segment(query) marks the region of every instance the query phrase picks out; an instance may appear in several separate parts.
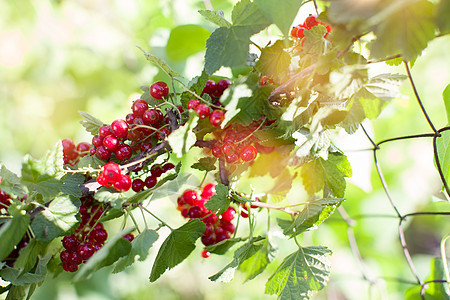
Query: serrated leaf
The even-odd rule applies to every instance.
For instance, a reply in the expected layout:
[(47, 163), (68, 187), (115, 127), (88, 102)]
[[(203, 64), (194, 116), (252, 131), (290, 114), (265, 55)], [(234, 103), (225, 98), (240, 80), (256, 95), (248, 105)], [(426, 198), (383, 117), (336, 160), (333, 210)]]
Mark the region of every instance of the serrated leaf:
[(425, 0), (417, 0), (419, 1), (406, 2), (402, 5), (397, 5), (397, 9), (393, 12), (384, 20), (378, 23), (374, 30), (377, 39), (372, 42), (370, 46), (371, 56), (377, 58), (383, 58), (400, 54), (408, 61), (414, 60), (427, 46), (428, 42), (434, 38), (433, 4)]
[(0, 277), (5, 280), (10, 282), (14, 285), (18, 286), (22, 286), (28, 284), (40, 283), (44, 280), (47, 272), (47, 265), (51, 257), (51, 254), (40, 259), (38, 263), (34, 272), (23, 273), (21, 270), (13, 269), (15, 268), (6, 267), (0, 271)]
[(237, 268), (246, 260), (252, 256), (262, 247), (263, 243), (257, 243), (266, 238), (262, 237), (255, 237), (250, 240), (235, 251), (233, 261), (226, 266), (220, 271), (216, 274), (208, 278), (212, 281), (229, 282), (234, 278), (234, 274)]
[(86, 131), (92, 134), (93, 135), (97, 135), (98, 133), (99, 128), (105, 123), (89, 114), (89, 113), (83, 111), (79, 111), (80, 116), (84, 119), (83, 120), (79, 122), (85, 127)]
[(327, 283), (330, 270), (330, 264), (327, 256), (332, 252), (325, 247), (300, 247), (299, 250), (286, 257), (278, 268), (268, 280), (265, 291), (268, 294), (277, 294), (277, 299), (299, 299), (300, 296), (305, 299), (309, 299), (309, 294), (313, 291), (317, 291), (323, 288)]
[(163, 71), (171, 78), (176, 77), (182, 78), (183, 77), (169, 67), (169, 65), (161, 59), (160, 59), (153, 55), (147, 52), (140, 47), (138, 45), (138, 47), (144, 54), (147, 60), (151, 62), (157, 66)]
[(294, 180), (297, 175), (297, 173), (291, 174), (287, 168), (284, 168), (284, 169), (280, 175), (276, 178), (272, 188), (268, 193), (271, 197), (272, 202), (276, 203), (281, 201), (284, 200), (287, 194), (291, 189), (293, 180)]
[(230, 238), (222, 241), (218, 243), (205, 247), (205, 248), (208, 252), (216, 254), (221, 255), (225, 254), (227, 251), (237, 243), (242, 241), (245, 239), (239, 238)]
[(271, 21), (280, 29), (284, 36), (288, 36), (290, 32), (291, 25), (298, 13), (299, 7), (306, 1), (290, 0), (277, 1), (267, 0), (255, 0), (255, 2), (258, 6)]
[(75, 275), (73, 279), (74, 283), (91, 277), (94, 272), (103, 267), (111, 265), (122, 257), (130, 253), (132, 247), (130, 242), (122, 237), (131, 232), (135, 228), (129, 228), (117, 233), (115, 236), (114, 236), (91, 257), (90, 257), (86, 263), (82, 265)]
[(99, 159), (96, 155), (87, 155), (83, 157), (82, 157), (78, 163), (77, 162), (77, 167), (80, 168), (86, 168), (101, 169), (101, 168), (105, 163), (104, 161)]
[(28, 214), (22, 214), (18, 215), (2, 224), (0, 228), (0, 261), (3, 261), (14, 249), (14, 248), (20, 241), (27, 231), (30, 219)]
[(155, 259), (149, 279), (151, 283), (155, 281), (168, 269), (171, 269), (186, 259), (195, 248), (195, 241), (202, 236), (206, 228), (205, 224), (198, 219), (193, 219), (180, 227), (172, 231), (161, 246)]
[(245, 282), (253, 279), (260, 274), (265, 270), (268, 264), (272, 262), (275, 256), (277, 250), (271, 244), (266, 238), (261, 248), (254, 254), (246, 260), (242, 262), (239, 268), (242, 272), (246, 273), (246, 277)]
[(193, 130), (197, 125), (199, 119), (197, 115), (193, 112), (191, 112), (189, 119), (185, 124), (174, 131), (168, 136), (168, 142), (172, 149), (174, 154), (179, 158), (183, 157), (196, 142), (196, 136)]
[(308, 30), (304, 30), (304, 35), (305, 35), (302, 52), (303, 51), (310, 54), (317, 55), (322, 55), (325, 53), (325, 49), (327, 49), (327, 45), (329, 42), (323, 37), (327, 32), (326, 28), (320, 24), (315, 26)]
[(105, 203), (110, 203), (112, 207), (116, 209), (121, 209), (122, 205), (127, 199), (125, 195), (110, 188), (102, 187), (95, 193), (94, 197), (98, 202)]
[(341, 203), (345, 199), (339, 198), (325, 198), (313, 200), (308, 202), (300, 213), (296, 217), (294, 221), (290, 221), (282, 219), (278, 219), (278, 224), (283, 230), (284, 235), (292, 237), (302, 233), (307, 230), (316, 228), (317, 226), (328, 218)]
[(217, 211), (217, 214), (221, 214), (227, 210), (230, 204), (229, 189), (228, 187), (220, 183), (215, 186), (216, 194), (211, 197), (205, 204), (206, 208), (212, 211)]
[(258, 61), (255, 66), (258, 71), (262, 74), (270, 76), (278, 81), (284, 79), (285, 75), (289, 71), (288, 67), (289, 67), (291, 60), (291, 56), (284, 50), (290, 46), (290, 41), (279, 40), (274, 44), (263, 49), (260, 56)]
[(223, 11), (199, 10), (198, 12), (207, 20), (215, 24), (220, 27), (225, 27), (229, 28), (231, 27), (231, 23), (227, 21), (224, 17), (224, 15)]
[(351, 177), (352, 172), (351, 167), (345, 155), (337, 152), (329, 154), (327, 161), (320, 157), (304, 165), (301, 170), (301, 175), (306, 190), (309, 194), (313, 194), (323, 189), (325, 184), (326, 184), (336, 197), (343, 198), (346, 186), (345, 177)]
[(206, 43), (207, 38), (210, 36), (210, 32), (206, 29), (198, 25), (191, 24), (187, 25), (181, 25), (176, 27), (172, 29), (167, 43), (166, 48), (167, 55), (170, 60), (176, 61), (185, 60), (190, 56), (205, 49)]
[(54, 198), (48, 206), (34, 218), (31, 227), (36, 237), (39, 241), (48, 242), (59, 236), (61, 236), (75, 227), (75, 225), (79, 222), (77, 218), (78, 210), (80, 206), (80, 200), (76, 198), (65, 195)]
[(0, 178), (1, 180), (0, 185), (2, 190), (9, 194), (11, 194), (19, 196), (23, 195), (24, 191), (20, 183), (20, 178), (14, 173), (8, 169), (7, 170), (6, 166), (1, 163), (0, 164), (1, 165), (0, 172)]
[(139, 234), (132, 242), (131, 252), (125, 257), (120, 258), (115, 267), (113, 273), (117, 273), (123, 271), (127, 267), (134, 263), (137, 255), (140, 261), (144, 261), (146, 258), (150, 249), (154, 243), (159, 237), (158, 233), (153, 230), (146, 229)]
[(45, 156), (39, 161), (42, 163), (43, 167), (44, 173), (50, 175), (50, 176), (59, 177), (63, 175), (64, 173), (64, 162), (63, 149), (62, 142), (60, 141), (59, 140), (52, 150), (47, 152)]
[(233, 25), (230, 27), (221, 27), (215, 30), (207, 41), (206, 46), (207, 48), (205, 56), (205, 69), (208, 74), (212, 74), (223, 66), (230, 67), (230, 68), (243, 66), (247, 63), (249, 52), (250, 38), (253, 34), (257, 33), (269, 25), (270, 22), (256, 4), (246, 0), (242, 0), (235, 5), (232, 14), (232, 21)]
[(81, 187), (79, 186), (85, 182), (85, 176), (81, 174), (77, 173), (68, 173), (62, 177), (61, 180), (62, 185), (60, 189), (62, 193), (73, 196), (79, 198), (81, 198), (82, 194)]
[(14, 264), (14, 268), (19, 269), (26, 273), (32, 269), (35, 265), (39, 255), (41, 254), (45, 254), (45, 250), (48, 244), (41, 242), (36, 239), (32, 239), (25, 248), (22, 249), (19, 256)]
[(191, 165), (191, 168), (196, 169), (202, 171), (207, 171), (207, 172), (211, 171), (216, 170), (216, 168), (215, 164), (217, 160), (217, 158), (213, 157), (202, 157), (204, 158), (200, 158), (199, 161)]

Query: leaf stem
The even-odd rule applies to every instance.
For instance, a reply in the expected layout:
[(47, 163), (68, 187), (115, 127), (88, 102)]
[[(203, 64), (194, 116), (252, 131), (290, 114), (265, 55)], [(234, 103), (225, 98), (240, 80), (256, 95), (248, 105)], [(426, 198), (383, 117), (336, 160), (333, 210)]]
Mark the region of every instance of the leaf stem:
[(140, 229), (139, 228), (136, 220), (133, 215), (131, 211), (130, 211), (129, 215), (133, 222), (135, 226), (135, 227), (139, 234), (141, 233)]
[(145, 216), (143, 209), (141, 206), (139, 206), (143, 219), (145, 226), (146, 231), (148, 228), (148, 226)]
[(174, 230), (174, 229), (161, 219), (154, 214), (149, 210), (143, 206), (142, 205), (140, 202), (139, 206), (153, 217), (157, 220), (163, 225), (167, 227), (172, 231)]

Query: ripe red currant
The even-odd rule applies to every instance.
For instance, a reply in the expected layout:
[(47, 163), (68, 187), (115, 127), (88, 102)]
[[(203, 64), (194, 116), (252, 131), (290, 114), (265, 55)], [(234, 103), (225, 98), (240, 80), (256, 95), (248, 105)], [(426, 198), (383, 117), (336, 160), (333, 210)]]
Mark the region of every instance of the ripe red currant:
[(64, 139), (60, 142), (62, 142), (63, 149), (63, 153), (64, 155), (68, 155), (75, 151), (76, 147), (74, 143), (71, 139)]
[(167, 97), (169, 92), (169, 88), (167, 84), (165, 82), (161, 81), (157, 81), (150, 86), (150, 93), (153, 98), (157, 99), (161, 99)]
[(142, 191), (145, 186), (145, 185), (144, 181), (138, 178), (136, 179), (134, 179), (132, 183), (132, 187), (133, 191), (138, 192)]
[(246, 145), (240, 152), (240, 158), (244, 161), (248, 162), (251, 161), (255, 159), (257, 155), (257, 151), (255, 147), (252, 145)]
[(122, 237), (126, 239), (130, 242), (132, 242), (134, 239), (134, 235), (130, 233), (125, 235)]
[(216, 109), (218, 110), (213, 110), (211, 114), (209, 116), (209, 121), (212, 126), (216, 127), (220, 127), (220, 126), (223, 121), (225, 117), (225, 113), (221, 110), (220, 110)]
[(151, 167), (150, 171), (153, 177), (154, 175), (155, 179), (156, 177), (160, 177), (164, 172), (160, 164), (155, 164)]
[(202, 92), (205, 93), (212, 95), (215, 91), (216, 89), (216, 85), (214, 81), (212, 80), (207, 80), (207, 81), (204, 88)]
[(67, 272), (76, 272), (78, 270), (78, 266), (68, 262), (63, 262), (62, 265), (63, 270)]
[(200, 103), (201, 102), (197, 99), (191, 99), (188, 101), (187, 108), (189, 109), (196, 110), (196, 109)]
[(204, 104), (199, 104), (196, 109), (197, 114), (198, 114), (200, 119), (203, 119), (209, 116), (210, 112), (210, 109), (208, 105)]
[(222, 94), (232, 83), (229, 79), (223, 78), (218, 81), (216, 85), (216, 90)]
[(120, 167), (117, 163), (111, 162), (109, 162), (103, 166), (103, 170), (102, 174), (105, 176), (106, 180), (113, 182), (117, 182), (120, 179), (121, 175), (121, 171)]
[(68, 250), (76, 250), (78, 243), (78, 242), (77, 238), (73, 235), (68, 235), (63, 238), (62, 243), (63, 247)]
[(182, 197), (184, 202), (190, 205), (195, 205), (198, 200), (198, 196), (196, 192), (194, 190), (190, 190), (188, 189), (187, 191), (186, 189), (182, 195)]
[(90, 149), (90, 144), (86, 142), (82, 142), (78, 144), (76, 149), (77, 149), (78, 154), (79, 153), (83, 153), (83, 154), (87, 153)]
[(111, 151), (107, 149), (107, 148), (103, 146), (99, 146), (96, 150), (96, 156), (102, 160), (107, 160), (109, 159), (111, 155)]
[(210, 257), (211, 253), (209, 252), (205, 249), (204, 249), (201, 254), (202, 257), (205, 258), (205, 259)]
[(112, 134), (117, 138), (123, 138), (127, 137), (128, 131), (128, 124), (125, 120), (119, 119), (114, 121), (113, 121), (111, 125)]
[(125, 144), (120, 144), (117, 149), (114, 153), (117, 158), (118, 159), (124, 161), (125, 161), (131, 158), (132, 154), (132, 149), (129, 145)]
[(92, 142), (93, 146), (98, 147), (102, 146), (103, 144), (103, 137), (102, 139), (99, 135), (95, 135), (92, 139)]
[(117, 148), (119, 144), (119, 142), (117, 138), (111, 135), (107, 135), (103, 140), (103, 146), (109, 150), (111, 151), (115, 151)]
[(160, 118), (158, 113), (156, 109), (149, 109), (145, 111), (142, 117), (143, 120), (146, 125), (155, 125), (159, 123), (160, 122)]
[[(134, 101), (132, 106), (132, 110), (135, 117), (135, 118), (139, 116), (139, 117), (143, 115), (146, 110), (148, 109), (148, 105), (146, 101), (142, 99), (137, 99), (139, 100)], [(136, 124), (135, 122), (132, 123)]]
[(150, 189), (154, 187), (157, 183), (157, 179), (156, 177), (152, 175), (152, 176), (147, 177), (145, 180), (145, 186)]
[(129, 190), (131, 188), (132, 184), (131, 180), (129, 176), (125, 174), (122, 174), (118, 181), (117, 181), (113, 184), (115, 189), (119, 192), (125, 192)]
[(99, 135), (102, 139), (106, 137), (107, 136), (112, 134), (111, 127), (110, 125), (105, 124), (103, 125), (99, 128)]

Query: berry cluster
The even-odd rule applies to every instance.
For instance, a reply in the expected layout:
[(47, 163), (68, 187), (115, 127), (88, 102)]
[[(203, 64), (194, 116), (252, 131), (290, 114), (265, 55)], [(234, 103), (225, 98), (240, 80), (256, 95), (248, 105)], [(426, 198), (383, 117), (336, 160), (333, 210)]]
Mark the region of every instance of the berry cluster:
[(322, 25), (326, 27), (327, 33), (325, 33), (324, 38), (328, 36), (332, 29), (331, 25), (325, 23), (318, 20), (316, 16), (310, 15), (305, 19), (304, 24), (300, 24), (292, 28), (291, 33), (292, 37), (301, 39), (304, 38), (304, 29), (309, 30), (313, 27), (318, 25)]
[(91, 196), (81, 198), (81, 205), (79, 209), (79, 212), (81, 216), (81, 222), (75, 233), (64, 237), (62, 240), (62, 244), (65, 249), (60, 255), (63, 269), (68, 272), (73, 272), (77, 271), (80, 264), (84, 263), (97, 251), (103, 246), (108, 236), (108, 232), (104, 229), (103, 224), (98, 221), (104, 213), (104, 209), (99, 202), (97, 204)]
[[(201, 218), (206, 225), (206, 229), (201, 239), (202, 243), (206, 246), (215, 244), (231, 237), (231, 236), (235, 231), (235, 227), (231, 222), (234, 218), (236, 212), (234, 208), (230, 206), (227, 211), (218, 216), (205, 208), (205, 204), (215, 193), (215, 184), (209, 183), (203, 187), (200, 197), (196, 191), (189, 189), (184, 191), (184, 192), (177, 200), (177, 208), (181, 213), (183, 217), (192, 219)], [(206, 252), (201, 255), (206, 258), (210, 255)]]
[[(154, 164), (150, 169), (150, 176), (147, 176), (145, 180), (143, 180), (139, 178), (133, 179), (131, 187), (133, 191), (138, 192), (142, 191), (145, 187), (149, 189), (150, 189), (156, 186), (158, 178), (163, 174), (176, 167), (175, 166), (175, 165), (171, 163), (166, 163), (162, 165), (160, 164)], [(141, 170), (136, 170), (139, 171)]]
[(74, 165), (78, 162), (79, 158), (84, 156), (90, 153), (91, 144), (84, 142), (82, 142), (77, 145), (70, 139), (64, 139), (62, 140), (63, 152), (64, 162), (65, 164)]
[(224, 157), (228, 164), (239, 164), (245, 162), (250, 162), (254, 160), (259, 152), (264, 153), (270, 153), (275, 148), (263, 146), (258, 143), (258, 138), (253, 135), (254, 131), (257, 130), (257, 123), (253, 123), (248, 126), (244, 126), (239, 124), (233, 124), (227, 127), (223, 130), (216, 130), (214, 134), (217, 140), (211, 150), (212, 155), (217, 158)]
[(260, 86), (265, 86), (271, 84), (275, 84), (275, 82), (271, 77), (267, 76), (263, 75), (265, 76), (261, 76), (259, 83)]
[(112, 186), (119, 192), (125, 192), (129, 190), (132, 186), (132, 182), (130, 178), (127, 174), (122, 174), (121, 168), (118, 164), (113, 162), (109, 162), (104, 165), (101, 172), (97, 178), (97, 182), (102, 185), (106, 187)]
[(0, 190), (0, 209), (4, 208), (8, 208), (11, 203), (10, 198), (11, 200), (11, 195), (2, 190)]
[[(202, 103), (197, 99), (190, 99), (186, 107), (189, 109), (195, 110), (201, 120), (202, 119), (209, 117), (209, 121), (211, 125), (215, 127), (219, 127), (224, 119), (224, 111), (220, 109), (215, 109), (211, 110), (209, 105)], [(221, 106), (220, 99), (223, 93), (232, 83), (230, 80), (223, 78), (218, 81), (217, 83), (212, 80), (208, 80), (201, 94), (202, 98), (204, 94), (208, 94), (211, 98), (213, 100), (213, 104), (217, 106)]]

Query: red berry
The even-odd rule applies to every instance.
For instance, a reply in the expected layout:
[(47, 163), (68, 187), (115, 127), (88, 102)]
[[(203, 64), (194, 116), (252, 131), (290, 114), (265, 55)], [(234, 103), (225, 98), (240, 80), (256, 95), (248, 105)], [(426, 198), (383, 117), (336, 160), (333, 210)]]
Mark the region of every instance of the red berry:
[(117, 138), (123, 138), (127, 137), (128, 131), (128, 124), (125, 120), (119, 119), (114, 121), (113, 121), (111, 125), (112, 134)]
[(162, 169), (164, 173), (169, 171), (170, 170), (175, 168), (175, 165), (172, 163), (167, 163), (163, 165), (162, 168)]
[(103, 144), (103, 138), (98, 135), (96, 135), (92, 138), (92, 142), (93, 146), (98, 147), (102, 146)]
[(205, 223), (206, 227), (205, 231), (204, 231), (203, 235), (210, 235), (214, 232), (215, 228), (215, 226), (214, 225), (209, 223)]
[(71, 263), (65, 262), (63, 262), (62, 265), (63, 270), (67, 272), (76, 272), (78, 270), (78, 266)]
[(234, 216), (236, 212), (234, 208), (230, 206), (225, 212), (221, 214), (222, 221), (223, 220), (229, 222), (234, 219)]
[(90, 149), (90, 144), (85, 142), (82, 142), (77, 145), (77, 148), (76, 148), (79, 153), (87, 153)]
[(224, 223), (220, 223), (221, 228), (226, 232), (230, 233), (231, 234), (235, 232), (236, 228), (231, 222), (222, 222)]
[(203, 119), (209, 116), (210, 112), (210, 109), (208, 105), (204, 104), (199, 104), (196, 109), (197, 114), (198, 114), (200, 119)]
[(132, 149), (129, 145), (125, 144), (120, 144), (117, 149), (114, 153), (117, 158), (118, 159), (124, 161), (125, 161), (131, 158), (132, 154)]
[(188, 101), (187, 108), (189, 109), (196, 110), (196, 109), (200, 103), (201, 102), (197, 99), (191, 99)]
[(109, 159), (111, 155), (111, 151), (107, 149), (107, 148), (103, 146), (99, 146), (96, 150), (96, 156), (102, 160), (107, 160)]
[(85, 242), (85, 243), (78, 246), (77, 251), (78, 255), (84, 260), (89, 258), (95, 253), (95, 249), (91, 242)]
[(142, 117), (143, 120), (145, 124), (150, 125), (155, 125), (159, 123), (160, 121), (160, 117), (156, 109), (149, 109), (145, 111)]
[(225, 156), (229, 156), (233, 154), (234, 154), (236, 146), (232, 143), (229, 142), (225, 143), (224, 143), (222, 147), (222, 151)]
[(157, 99), (161, 99), (167, 97), (169, 92), (169, 88), (167, 84), (165, 82), (161, 81), (157, 81), (150, 86), (150, 93), (153, 98)]
[(143, 189), (145, 185), (144, 181), (138, 178), (136, 179), (134, 179), (132, 183), (132, 187), (133, 191), (137, 192), (137, 193), (143, 190)]
[(247, 215), (249, 214), (244, 211), (241, 211), (240, 213), (241, 217), (246, 218), (248, 218), (249, 215)]
[(94, 229), (89, 235), (90, 242), (91, 241), (99, 243), (104, 243), (106, 240), (108, 236), (108, 234), (106, 230), (102, 229)]
[(132, 184), (131, 180), (129, 176), (125, 174), (124, 174), (122, 175), (121, 175), (120, 179), (113, 184), (115, 189), (119, 192), (125, 192), (129, 190), (131, 188)]
[(189, 216), (189, 217), (193, 219), (197, 218), (201, 218), (203, 215), (203, 211), (199, 206), (195, 205), (190, 207), (188, 214)]
[(130, 242), (132, 242), (134, 239), (134, 235), (130, 233), (125, 235), (122, 237), (126, 239)]
[(103, 166), (103, 172), (102, 172), (107, 180), (112, 182), (116, 182), (120, 179), (121, 175), (121, 171), (120, 167), (117, 163), (111, 162), (109, 162)]
[(152, 175), (152, 176), (147, 177), (145, 180), (145, 186), (150, 189), (154, 187), (157, 183), (157, 179), (156, 177)]
[(167, 137), (171, 132), (169, 128), (165, 127), (160, 129), (159, 130), (156, 134), (156, 138), (161, 141), (166, 139)]
[(72, 251), (70, 254), (69, 263), (73, 264), (74, 265), (78, 265), (82, 263), (82, 259), (78, 254), (76, 251)]
[(63, 153), (64, 155), (68, 155), (75, 151), (76, 147), (74, 143), (71, 139), (64, 139), (60, 142), (62, 142), (63, 149)]
[(62, 244), (65, 249), (70, 250), (76, 250), (78, 243), (78, 242), (77, 238), (73, 235), (67, 235), (69, 236), (65, 236), (62, 240)]
[(216, 90), (222, 94), (232, 83), (229, 79), (223, 78), (218, 81), (216, 85)]
[[(148, 108), (148, 105), (146, 101), (142, 99), (137, 99), (139, 100), (134, 101), (132, 106), (132, 110), (136, 120), (136, 117), (141, 117)], [(136, 123), (134, 119), (133, 123), (136, 124)]]
[(134, 121), (135, 117), (135, 115), (131, 113), (129, 114), (127, 114), (126, 118), (126, 122), (130, 125), (132, 125)]
[(69, 250), (65, 250), (60, 253), (60, 258), (62, 262), (69, 262), (70, 260), (70, 258), (71, 254)]
[(256, 157), (258, 152), (257, 152), (256, 148), (252, 145), (246, 145), (240, 152), (240, 158), (244, 161), (248, 162), (254, 160)]
[(211, 114), (209, 116), (209, 121), (212, 126), (216, 127), (220, 127), (220, 126), (223, 121), (225, 117), (225, 113), (221, 110), (220, 110), (216, 109), (218, 110), (213, 110)]
[(107, 135), (103, 140), (103, 146), (107, 148), (107, 149), (111, 151), (115, 151), (117, 148), (119, 144), (119, 142), (117, 138), (111, 135)]
[(205, 258), (205, 259), (210, 257), (211, 253), (209, 252), (205, 249), (204, 249), (201, 254), (202, 257)]
[(106, 137), (107, 136), (112, 134), (111, 127), (110, 125), (105, 124), (103, 125), (99, 128), (99, 135), (102, 139)]
[[(213, 215), (210, 215), (204, 219), (203, 220), (204, 223), (207, 224), (216, 224), (218, 217), (216, 215), (212, 214)], [(207, 213), (209, 213), (208, 211)]]
[(209, 94), (213, 94), (214, 93), (216, 89), (216, 85), (214, 81), (212, 80), (207, 80), (207, 81), (204, 88), (202, 92), (205, 93)]
[(216, 194), (215, 187), (216, 186), (212, 183), (206, 184), (203, 188), (201, 196), (203, 198), (207, 198), (208, 200), (211, 196)]
[(156, 177), (160, 177), (164, 172), (162, 168), (161, 169), (161, 165), (157, 164), (156, 164), (151, 167), (150, 171), (153, 177), (154, 175), (155, 179)]
[(318, 25), (319, 23), (316, 16), (310, 15), (305, 19), (304, 23), (304, 27), (308, 29), (312, 29), (311, 28)]
[(208, 246), (216, 243), (215, 239), (215, 235), (213, 234), (211, 235), (203, 235), (201, 238), (202, 243), (206, 246)]
[(182, 197), (184, 202), (190, 205), (195, 205), (198, 200), (199, 197), (198, 197), (197, 193), (193, 190), (188, 189), (187, 191), (186, 189), (182, 195)]
[(213, 156), (218, 158), (222, 156), (223, 154), (222, 149), (220, 145), (220, 144), (218, 145), (214, 145), (211, 150), (211, 152), (213, 155)]

